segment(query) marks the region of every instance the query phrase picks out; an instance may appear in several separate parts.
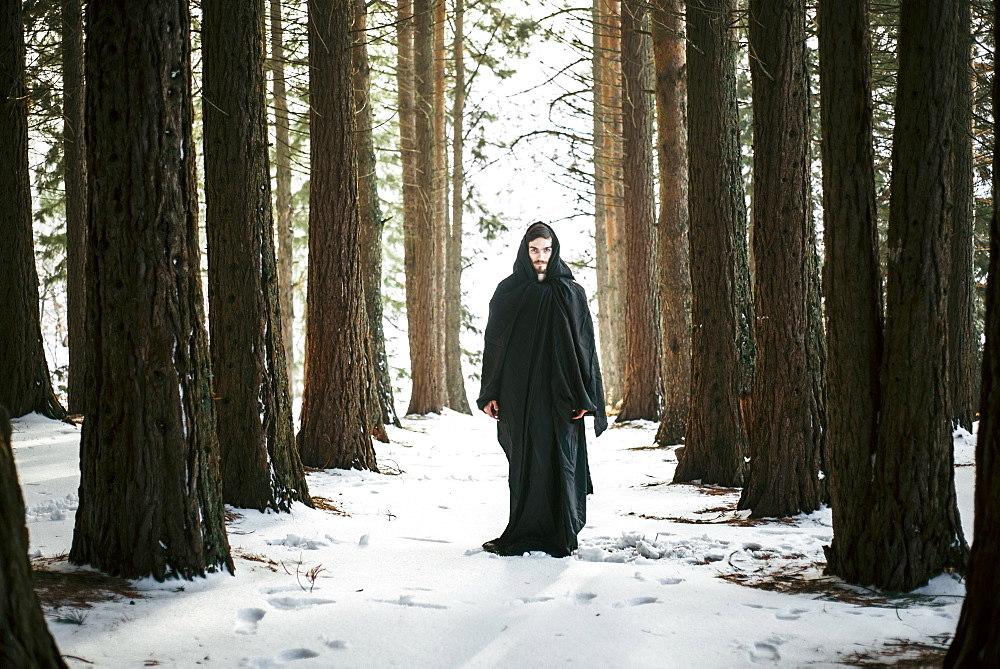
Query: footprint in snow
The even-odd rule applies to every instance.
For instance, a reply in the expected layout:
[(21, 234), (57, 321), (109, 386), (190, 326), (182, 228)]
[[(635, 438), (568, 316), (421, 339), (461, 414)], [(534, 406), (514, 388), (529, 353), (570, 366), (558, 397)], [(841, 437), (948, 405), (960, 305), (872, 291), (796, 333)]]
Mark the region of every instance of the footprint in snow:
[(802, 614), (808, 612), (808, 609), (794, 608), (774, 614), (776, 619), (790, 621), (799, 620)]
[(321, 640), (327, 648), (338, 649), (344, 649), (348, 647), (347, 641), (336, 639), (330, 639), (325, 636), (321, 636)]
[(545, 602), (550, 601), (554, 598), (551, 597), (539, 596), (537, 597), (522, 597), (515, 600), (514, 603), (528, 604)]
[(245, 608), (237, 612), (236, 617), (236, 623), (234, 627), (234, 632), (238, 634), (251, 635), (256, 633), (258, 622), (267, 614), (264, 610), (257, 608)]
[(658, 598), (654, 597), (637, 597), (613, 604), (615, 608), (620, 608), (637, 606), (655, 603), (658, 602)]
[(267, 669), (285, 664), (293, 661), (318, 657), (319, 653), (307, 648), (297, 648), (285, 650), (272, 657), (266, 658), (257, 658), (250, 660), (245, 660), (240, 664), (243, 666), (255, 667), (258, 669)]
[(755, 642), (752, 647), (748, 649), (748, 654), (749, 658), (752, 663), (770, 662), (775, 662), (780, 661), (781, 657), (776, 644), (769, 641)]
[(302, 588), (299, 586), (273, 586), (260, 589), (260, 593), (266, 595), (273, 595), (288, 592), (301, 592)]
[(275, 608), (281, 610), (299, 610), (318, 605), (334, 603), (334, 600), (308, 598), (290, 597), (275, 597), (268, 600), (268, 603)]
[(276, 656), (280, 661), (290, 661), (304, 659), (314, 658), (319, 656), (319, 653), (307, 648), (298, 648), (283, 651)]
[(371, 601), (382, 603), (393, 604), (410, 607), (437, 609), (447, 609), (448, 607), (444, 605), (420, 602), (416, 602), (413, 595), (401, 595), (398, 600), (388, 600), (376, 599)]
[(575, 594), (573, 598), (576, 602), (582, 604), (587, 603), (591, 601), (597, 597), (597, 594), (588, 592), (581, 592)]
[(683, 582), (685, 580), (682, 578), (662, 578), (658, 580), (661, 585), (675, 585)]

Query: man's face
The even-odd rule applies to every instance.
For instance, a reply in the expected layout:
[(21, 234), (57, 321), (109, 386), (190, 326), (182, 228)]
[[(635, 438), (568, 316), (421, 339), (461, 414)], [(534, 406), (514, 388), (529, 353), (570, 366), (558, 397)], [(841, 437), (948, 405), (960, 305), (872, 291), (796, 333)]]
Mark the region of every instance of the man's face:
[(537, 274), (542, 275), (546, 273), (548, 263), (552, 253), (552, 239), (537, 238), (528, 242), (528, 250), (530, 259)]

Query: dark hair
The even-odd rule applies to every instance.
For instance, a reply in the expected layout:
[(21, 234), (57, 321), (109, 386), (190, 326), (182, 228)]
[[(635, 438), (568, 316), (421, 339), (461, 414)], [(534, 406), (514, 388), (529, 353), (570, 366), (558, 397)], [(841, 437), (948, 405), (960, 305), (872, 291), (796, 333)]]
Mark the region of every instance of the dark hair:
[(525, 241), (530, 243), (532, 241), (539, 238), (550, 240), (552, 239), (552, 232), (550, 227), (546, 224), (542, 222), (536, 222), (530, 226), (525, 236)]

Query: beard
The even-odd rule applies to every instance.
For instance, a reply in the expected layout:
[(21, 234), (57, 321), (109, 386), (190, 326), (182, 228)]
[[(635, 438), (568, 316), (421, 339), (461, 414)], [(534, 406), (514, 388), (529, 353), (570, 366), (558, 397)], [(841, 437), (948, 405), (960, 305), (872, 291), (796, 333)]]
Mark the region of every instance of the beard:
[(546, 275), (547, 263), (536, 263), (534, 266), (536, 273), (537, 280), (540, 282), (544, 280)]

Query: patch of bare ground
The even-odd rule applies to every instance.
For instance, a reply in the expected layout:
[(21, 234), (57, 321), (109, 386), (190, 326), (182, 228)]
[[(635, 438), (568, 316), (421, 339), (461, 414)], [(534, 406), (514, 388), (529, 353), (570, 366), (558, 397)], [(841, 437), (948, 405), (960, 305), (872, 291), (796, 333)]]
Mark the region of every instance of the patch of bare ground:
[(735, 506), (731, 507), (718, 507), (703, 509), (693, 513), (700, 514), (717, 513), (715, 518), (693, 518), (678, 516), (661, 516), (632, 512), (627, 513), (623, 515), (636, 517), (649, 520), (668, 521), (683, 524), (723, 524), (740, 527), (753, 527), (766, 524), (773, 524), (789, 526), (796, 526), (795, 518), (752, 518), (735, 515)]
[(661, 445), (655, 444), (653, 445), (641, 446), (629, 448), (625, 450), (632, 451), (642, 451), (665, 450), (670, 450), (675, 446), (669, 445)]
[(32, 568), (35, 591), (42, 605), (51, 609), (66, 607), (81, 609), (91, 608), (94, 603), (119, 599), (140, 599), (144, 596), (136, 591), (130, 581), (91, 570), (63, 569), (53, 569), (55, 565), (67, 562), (68, 554), (61, 554), (56, 556), (32, 559)]
[(647, 488), (665, 485), (670, 486), (686, 486), (694, 488), (699, 493), (710, 496), (737, 495), (741, 493), (741, 488), (736, 488), (719, 486), (706, 484), (666, 481), (654, 481), (652, 482), (642, 483), (637, 487)]
[(857, 652), (839, 659), (839, 663), (850, 666), (884, 666), (907, 667), (941, 667), (944, 663), (944, 659), (949, 647), (951, 635), (939, 635), (931, 638), (935, 643), (926, 643), (917, 641), (901, 639), (895, 639), (884, 642), (881, 647)]
[(882, 591), (849, 584), (836, 577), (823, 575), (826, 563), (822, 561), (801, 562), (806, 556), (799, 553), (781, 554), (765, 550), (754, 552), (756, 568), (749, 570), (733, 562), (731, 553), (727, 562), (735, 571), (717, 574), (718, 578), (746, 587), (782, 593), (813, 595), (815, 599), (840, 602), (860, 606), (899, 609), (918, 604), (922, 606), (943, 606), (947, 604), (946, 599), (940, 596)]
[(275, 573), (278, 571), (279, 563), (263, 555), (245, 551), (239, 548), (232, 549), (232, 552), (234, 557), (245, 560), (260, 563), (264, 565), (264, 567)]
[(313, 496), (312, 500), (314, 508), (323, 510), (333, 514), (345, 517), (349, 517), (351, 515), (336, 505), (333, 501), (328, 498), (320, 496)]

